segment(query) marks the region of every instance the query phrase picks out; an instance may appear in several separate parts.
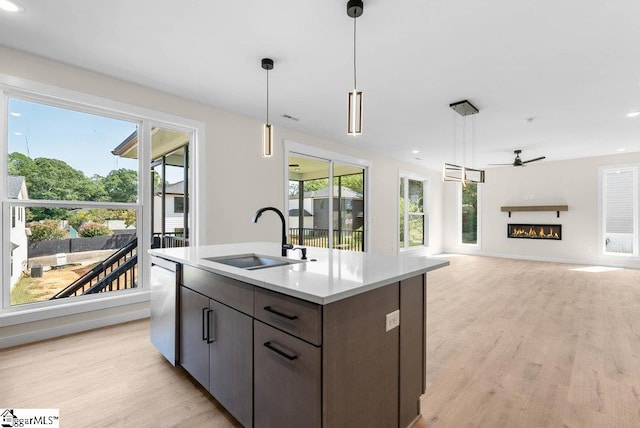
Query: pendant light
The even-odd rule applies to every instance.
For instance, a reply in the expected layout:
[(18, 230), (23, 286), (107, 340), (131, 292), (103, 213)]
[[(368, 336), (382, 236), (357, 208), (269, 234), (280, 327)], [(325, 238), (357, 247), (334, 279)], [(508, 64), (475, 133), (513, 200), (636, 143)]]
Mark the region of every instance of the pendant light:
[(356, 56), (356, 19), (361, 16), (363, 12), (363, 0), (349, 0), (347, 4), (347, 15), (353, 19), (354, 28), (353, 49), (353, 67), (354, 83), (353, 90), (348, 93), (348, 135), (357, 135), (362, 134), (362, 122), (363, 118), (362, 103), (362, 91), (357, 90)]
[(274, 67), (274, 63), (272, 59), (268, 58), (263, 58), (261, 61), (261, 65), (264, 70), (266, 70), (266, 121), (263, 126), (262, 151), (262, 157), (271, 157), (273, 153), (273, 128), (269, 121), (269, 70), (272, 70)]
[[(475, 168), (475, 115), (479, 113), (479, 110), (467, 100), (463, 100), (458, 102), (450, 104), (449, 107), (458, 114), (463, 117), (462, 132), (462, 165), (445, 163), (443, 167), (443, 181), (461, 182), (464, 188), (469, 183), (485, 183), (485, 171), (466, 166), (466, 131), (467, 127), (466, 120), (467, 116), (472, 116), (472, 131), (471, 152), (472, 158), (471, 163)], [(454, 156), (457, 162), (457, 157), (455, 154), (457, 147), (456, 127), (455, 114), (454, 115)]]

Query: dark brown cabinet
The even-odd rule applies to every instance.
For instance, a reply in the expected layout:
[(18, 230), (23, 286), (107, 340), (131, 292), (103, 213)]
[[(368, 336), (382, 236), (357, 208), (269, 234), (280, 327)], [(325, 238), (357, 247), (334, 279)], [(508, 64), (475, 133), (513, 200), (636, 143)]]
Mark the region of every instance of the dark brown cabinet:
[(252, 318), (245, 314), (183, 286), (180, 290), (181, 325), (180, 364), (232, 414), (245, 426), (253, 426), (253, 352), (252, 347), (253, 331)]
[(295, 425), (312, 428), (321, 426), (321, 348), (306, 342), (259, 321), (254, 320), (254, 394), (255, 404), (254, 411), (256, 427), (272, 427), (277, 428)]
[(209, 298), (184, 287), (180, 287), (180, 352), (179, 361), (181, 366), (188, 372), (205, 388), (209, 390), (209, 345), (206, 340), (206, 314), (209, 307)]
[[(419, 399), (425, 387), (426, 274), (418, 275), (324, 305), (316, 304), (185, 265), (183, 272), (183, 284), (180, 288), (180, 364), (246, 427), (281, 427), (285, 426), (332, 427), (366, 426), (371, 427), (407, 427), (419, 416)], [(399, 310), (400, 327), (387, 328), (386, 316)]]

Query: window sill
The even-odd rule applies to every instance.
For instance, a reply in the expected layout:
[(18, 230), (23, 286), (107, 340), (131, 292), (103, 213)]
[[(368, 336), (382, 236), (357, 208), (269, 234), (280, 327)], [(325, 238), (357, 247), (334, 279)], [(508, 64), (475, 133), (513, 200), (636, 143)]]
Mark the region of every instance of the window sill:
[(145, 302), (149, 302), (149, 290), (137, 290), (129, 292), (122, 292), (115, 296), (102, 297), (53, 305), (43, 306), (31, 308), (27, 305), (14, 307), (0, 311), (0, 327), (4, 327), (14, 325), (83, 313), (122, 306)]

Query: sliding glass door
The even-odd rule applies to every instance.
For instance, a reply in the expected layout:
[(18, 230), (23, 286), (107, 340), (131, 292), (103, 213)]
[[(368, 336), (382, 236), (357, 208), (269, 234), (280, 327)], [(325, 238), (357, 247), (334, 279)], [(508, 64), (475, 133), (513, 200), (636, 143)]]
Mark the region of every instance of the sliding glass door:
[(299, 245), (360, 251), (365, 251), (365, 168), (344, 163), (292, 153), (288, 159), (288, 181), (289, 238), (292, 243)]

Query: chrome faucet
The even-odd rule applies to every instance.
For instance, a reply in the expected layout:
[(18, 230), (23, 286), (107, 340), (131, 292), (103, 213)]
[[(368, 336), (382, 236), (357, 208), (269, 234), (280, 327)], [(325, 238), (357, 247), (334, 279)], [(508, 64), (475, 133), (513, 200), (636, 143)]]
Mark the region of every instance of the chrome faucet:
[(258, 210), (253, 217), (252, 220), (253, 223), (257, 223), (258, 220), (261, 216), (263, 212), (268, 211), (273, 211), (277, 213), (281, 220), (282, 224), (282, 248), (281, 255), (285, 257), (287, 256), (287, 249), (293, 249), (293, 245), (287, 244), (286, 231), (286, 227), (284, 215), (282, 213), (279, 209), (272, 207), (265, 207)]

